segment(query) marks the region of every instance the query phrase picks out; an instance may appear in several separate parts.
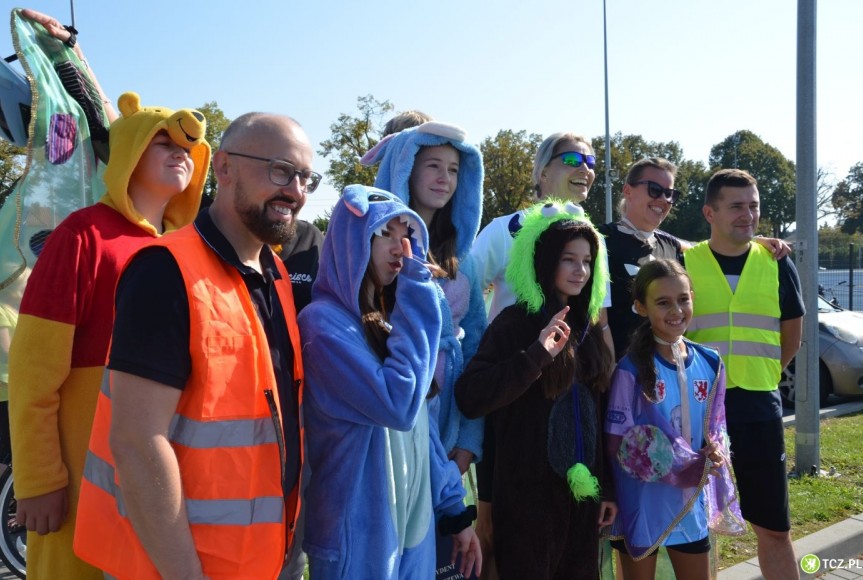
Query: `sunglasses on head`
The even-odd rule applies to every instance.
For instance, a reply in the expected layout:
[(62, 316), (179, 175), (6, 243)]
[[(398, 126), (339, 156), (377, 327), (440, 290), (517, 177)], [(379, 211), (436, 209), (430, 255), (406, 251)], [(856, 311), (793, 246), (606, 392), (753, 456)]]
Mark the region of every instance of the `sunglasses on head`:
[(681, 194), (679, 190), (671, 188), (665, 188), (655, 182), (648, 180), (642, 180), (634, 183), (633, 185), (647, 184), (647, 192), (650, 197), (654, 199), (658, 199), (663, 196), (669, 203), (674, 204), (680, 198)]
[(563, 163), (564, 164), (573, 167), (578, 167), (582, 165), (582, 163), (586, 164), (589, 169), (593, 169), (596, 163), (596, 159), (594, 155), (583, 154), (579, 152), (571, 151), (569, 152), (564, 152), (556, 155), (553, 157), (560, 157)]

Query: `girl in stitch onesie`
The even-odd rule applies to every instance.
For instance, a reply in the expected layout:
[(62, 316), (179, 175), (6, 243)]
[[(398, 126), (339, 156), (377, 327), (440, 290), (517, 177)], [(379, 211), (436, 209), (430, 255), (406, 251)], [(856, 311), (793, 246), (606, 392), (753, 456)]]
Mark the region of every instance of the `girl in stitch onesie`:
[(434, 421), (430, 421), (427, 401), (440, 336), (441, 316), (429, 267), (421, 260), (429, 239), (421, 219), (394, 196), (382, 190), (355, 185), (347, 187), (333, 211), (329, 231), (324, 242), (311, 304), (298, 317), (302, 337), (307, 384), (305, 414), (311, 477), (306, 493), (306, 527), (303, 548), (309, 556), (311, 573), (315, 579), (432, 579), (435, 572), (435, 516), (439, 516), (438, 529), (454, 536), (453, 558), (460, 551), (462, 571), (466, 574), (481, 567), (479, 543), (470, 525), (471, 518), (462, 501), (465, 494), (456, 465), (446, 459)]
[(727, 462), (728, 448), (724, 411), (725, 373), (718, 352), (682, 338), (692, 316), (692, 296), (690, 278), (678, 261), (659, 259), (642, 266), (635, 279), (633, 290), (635, 309), (646, 320), (634, 333), (627, 355), (620, 361), (613, 377), (605, 423), (609, 460), (612, 465), (620, 512), (614, 524), (612, 545), (620, 552), (624, 579), (654, 579), (657, 547), (665, 544), (677, 578), (710, 579), (708, 528), (724, 534), (741, 534), (745, 529)]
[(489, 414), (495, 439), (492, 516), (495, 561), (500, 579), (550, 579), (597, 578), (599, 528), (612, 522), (616, 509), (613, 502), (601, 500), (611, 491), (600, 487), (596, 474), (604, 478), (599, 423), (599, 397), (607, 385), (613, 358), (596, 323), (605, 294), (607, 274), (604, 251), (596, 231), (574, 205), (554, 201), (529, 209), (511, 252), (506, 276), (519, 302), (503, 310), (488, 327), (476, 354), (455, 386), (457, 402), (467, 417)]
[(441, 390), (440, 396), (431, 401), (431, 408), (440, 430), (441, 441), (449, 457), (454, 460), (463, 475), (473, 461), (481, 459), (483, 420), (466, 420), (455, 404), (453, 394), (454, 383), (475, 351), (486, 325), (485, 308), (473, 261), (469, 254), (480, 223), (482, 208), (483, 165), (479, 150), (465, 141), (465, 131), (455, 126), (438, 122), (428, 122), (386, 137), (362, 159), (365, 164), (380, 163), (374, 186), (392, 192), (419, 214), (429, 231), (430, 241), (429, 259), (441, 268), (435, 278), (441, 289), (440, 304), (443, 316), (439, 350), (434, 377)]

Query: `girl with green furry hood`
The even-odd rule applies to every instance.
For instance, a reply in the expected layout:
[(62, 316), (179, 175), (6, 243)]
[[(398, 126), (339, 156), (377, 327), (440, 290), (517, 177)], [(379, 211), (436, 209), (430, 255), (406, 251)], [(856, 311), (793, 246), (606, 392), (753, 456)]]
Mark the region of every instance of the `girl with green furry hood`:
[(529, 209), (513, 246), (506, 275), (517, 301), (499, 313), (486, 332), (474, 357), (456, 384), (455, 395), (460, 409), (468, 418), (490, 415), (495, 438), (492, 514), (495, 558), (500, 578), (596, 578), (599, 527), (611, 524), (616, 512), (603, 460), (599, 423), (600, 397), (607, 387), (614, 359), (597, 324), (605, 295), (608, 274), (604, 247), (596, 230), (573, 204), (552, 200)]

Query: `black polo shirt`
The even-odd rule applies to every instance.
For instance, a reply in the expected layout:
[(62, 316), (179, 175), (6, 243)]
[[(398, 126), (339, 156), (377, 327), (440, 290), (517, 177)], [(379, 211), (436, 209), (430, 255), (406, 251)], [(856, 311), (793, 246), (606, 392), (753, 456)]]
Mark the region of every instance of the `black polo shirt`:
[[(116, 312), (108, 368), (145, 378), (182, 390), (191, 374), (189, 303), (181, 272), (173, 255), (165, 247), (153, 247), (141, 251), (128, 266), (119, 280), (116, 296)], [(260, 256), (263, 274), (241, 263), (233, 247), (216, 226), (205, 208), (196, 218), (194, 226), (203, 239), (222, 260), (238, 270), (251, 296), (254, 306), (267, 337), (280, 399), (286, 447), (285, 485), (286, 491), (292, 488), (298, 478), (300, 453), (299, 442), (298, 397), (293, 378), (293, 351), (284, 314), (276, 291), (275, 280), (281, 279), (272, 251), (265, 245)]]

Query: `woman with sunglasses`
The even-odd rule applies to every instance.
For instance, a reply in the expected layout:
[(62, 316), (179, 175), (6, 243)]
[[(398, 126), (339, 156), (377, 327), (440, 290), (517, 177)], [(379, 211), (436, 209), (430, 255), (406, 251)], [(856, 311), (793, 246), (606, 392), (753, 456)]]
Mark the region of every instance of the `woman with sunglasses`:
[(683, 247), (679, 239), (658, 229), (680, 196), (680, 192), (674, 188), (677, 166), (664, 158), (650, 157), (638, 161), (629, 168), (623, 188), (623, 195), (618, 206), (620, 217), (618, 221), (600, 226), (599, 230), (605, 237), (610, 258), (609, 265), (611, 280), (611, 306), (608, 310), (608, 321), (614, 341), (615, 352), (618, 359), (624, 355), (629, 345), (630, 335), (643, 321), (632, 309), (631, 290), (632, 281), (642, 265), (658, 259), (668, 259), (681, 262)]
[[(552, 197), (565, 201), (573, 202), (578, 209), (587, 196), (595, 178), (595, 155), (592, 146), (584, 136), (571, 132), (559, 132), (550, 135), (541, 143), (537, 151), (532, 172), (532, 183), (538, 199)], [(493, 320), (501, 310), (515, 302), (515, 297), (504, 277), (515, 235), (521, 228), (526, 210), (520, 210), (511, 214), (496, 218), (483, 229), (475, 240), (471, 253), (481, 285), (484, 289), (491, 285), (494, 289), (489, 315), (489, 321)], [(477, 464), (478, 496), (478, 509), (477, 532), (482, 543), (486, 564), (483, 580), (493, 580), (497, 578), (493, 559), (491, 513), (491, 484), (494, 467), (492, 461), (494, 453), (494, 442), (491, 428), (487, 420), (482, 454), (486, 459)], [(606, 343), (611, 347), (612, 339), (607, 324), (606, 308), (612, 304), (607, 293), (601, 312), (599, 325)]]

